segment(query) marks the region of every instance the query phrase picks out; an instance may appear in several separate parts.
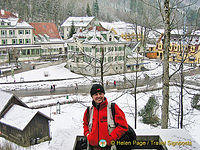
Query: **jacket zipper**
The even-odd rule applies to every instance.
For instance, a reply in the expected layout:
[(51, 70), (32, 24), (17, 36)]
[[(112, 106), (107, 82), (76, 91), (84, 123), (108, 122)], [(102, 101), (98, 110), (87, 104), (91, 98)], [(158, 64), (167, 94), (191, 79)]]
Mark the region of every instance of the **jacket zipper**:
[(99, 141), (99, 108), (98, 110), (98, 143)]

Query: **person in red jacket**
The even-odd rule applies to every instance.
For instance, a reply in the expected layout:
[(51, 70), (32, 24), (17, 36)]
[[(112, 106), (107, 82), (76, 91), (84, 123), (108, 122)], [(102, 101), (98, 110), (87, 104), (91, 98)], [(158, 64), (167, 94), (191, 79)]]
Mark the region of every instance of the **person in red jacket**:
[[(112, 142), (118, 140), (128, 129), (128, 125), (125, 116), (124, 112), (115, 104), (115, 120), (116, 126), (114, 130), (109, 134), (108, 128), (107, 117), (107, 108), (108, 102), (106, 97), (104, 97), (105, 92), (103, 87), (99, 84), (94, 84), (91, 89), (90, 92), (91, 96), (93, 100), (92, 102), (93, 108), (93, 115), (91, 131), (89, 128), (89, 122), (88, 109), (85, 111), (83, 120), (84, 136), (86, 136), (90, 146), (89, 150), (110, 150), (111, 148)], [(104, 143), (104, 146), (100, 145)]]

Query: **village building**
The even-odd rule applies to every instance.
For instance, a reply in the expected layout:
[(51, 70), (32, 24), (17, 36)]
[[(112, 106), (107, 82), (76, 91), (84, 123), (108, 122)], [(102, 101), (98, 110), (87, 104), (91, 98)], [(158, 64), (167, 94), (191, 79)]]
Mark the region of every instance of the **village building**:
[(40, 112), (36, 110), (31, 109), (16, 96), (13, 94), (6, 92), (0, 90), (0, 136), (6, 138), (6, 139), (18, 144), (19, 145), (24, 146), (28, 146), (39, 143), (44, 141), (51, 140), (50, 130), (49, 127), (49, 123), (52, 119)]
[(33, 32), (34, 36), (35, 45), (40, 45), (42, 50), (42, 52), (40, 56), (43, 58), (43, 57), (52, 58), (58, 57), (65, 56), (66, 53), (64, 49), (64, 42), (62, 39), (56, 26), (54, 23), (39, 22), (35, 23), (30, 23), (30, 25), (34, 28)]
[[(2, 10), (0, 12), (0, 62), (14, 62), (30, 60), (38, 59), (43, 55), (55, 53), (64, 53), (64, 43), (59, 35), (58, 31), (54, 23), (34, 23), (31, 25), (28, 23), (19, 18), (17, 14), (14, 14), (8, 11)], [(37, 27), (40, 26), (40, 29)]]
[[(171, 33), (171, 38), (169, 50), (170, 51), (169, 56), (169, 61), (174, 62), (182, 62), (184, 59), (184, 63), (195, 65), (200, 63), (200, 31), (194, 31), (190, 33), (184, 34), (184, 32), (181, 28), (180, 30), (172, 30)], [(164, 29), (163, 31), (159, 30), (160, 31), (160, 35), (157, 39), (157, 41), (154, 46), (149, 47), (149, 51), (147, 53), (147, 57), (151, 58), (162, 59), (164, 58), (163, 53), (163, 47)]]
[[(114, 74), (118, 74), (126, 72), (132, 72), (136, 70), (140, 70), (142, 66), (142, 61), (141, 57), (138, 62), (139, 62), (137, 66), (133, 67), (136, 62), (134, 61), (131, 62), (128, 58), (126, 52), (129, 48), (127, 47), (129, 43), (125, 40), (119, 36), (114, 34), (113, 32), (106, 29), (99, 25), (97, 26), (91, 27), (83, 31), (81, 30), (75, 34), (70, 39), (66, 40), (66, 45), (68, 53), (67, 64), (67, 68), (73, 72), (88, 75), (95, 76), (99, 76), (103, 67), (103, 74), (106, 75)], [(134, 57), (130, 59), (135, 60)], [(129, 64), (127, 69), (127, 64)]]
[(68, 19), (67, 17), (67, 21), (66, 19), (61, 26), (63, 29), (64, 34), (64, 38), (65, 40), (69, 38), (69, 34), (73, 23), (75, 30), (75, 32), (79, 31), (80, 29), (83, 30), (84, 30), (94, 25), (95, 23), (95, 17), (69, 17)]
[[(139, 42), (140, 41), (142, 36), (141, 35), (142, 28), (141, 26), (137, 26), (135, 24), (128, 23), (120, 21), (118, 22), (110, 22), (112, 23), (106, 22), (100, 22), (100, 23), (102, 26), (103, 27), (114, 32), (115, 35), (119, 35), (120, 36), (124, 39), (128, 41), (134, 41), (138, 38)], [(136, 31), (136, 26), (137, 28), (137, 29)]]
[(16, 15), (12, 13), (7, 11), (1, 10), (0, 13), (0, 33), (1, 31), (0, 38), (0, 55), (1, 61), (17, 61), (19, 58), (20, 55), (22, 59), (23, 58), (24, 50), (35, 51), (40, 50), (40, 46), (36, 46), (32, 44), (34, 44), (33, 33), (33, 27), (26, 22), (22, 20)]

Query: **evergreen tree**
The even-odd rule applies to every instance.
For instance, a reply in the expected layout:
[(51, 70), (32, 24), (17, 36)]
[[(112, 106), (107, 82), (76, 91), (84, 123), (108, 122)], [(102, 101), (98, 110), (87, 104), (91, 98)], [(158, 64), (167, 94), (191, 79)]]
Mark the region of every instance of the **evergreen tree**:
[(96, 17), (100, 16), (99, 15), (99, 8), (98, 1), (96, 0), (95, 1), (93, 4), (93, 10), (92, 8), (93, 12), (93, 15)]
[(92, 16), (89, 4), (87, 3), (86, 13), (88, 17)]
[(71, 28), (69, 33), (69, 37), (70, 39), (73, 35), (74, 33), (75, 35), (75, 28), (73, 20), (72, 23)]
[(155, 98), (154, 96), (151, 96), (143, 109), (140, 109), (142, 110), (138, 113), (142, 118), (142, 122), (146, 124), (150, 124), (156, 126), (158, 126), (160, 124), (160, 120), (157, 115), (156, 113), (156, 109), (159, 107), (159, 103), (158, 102)]

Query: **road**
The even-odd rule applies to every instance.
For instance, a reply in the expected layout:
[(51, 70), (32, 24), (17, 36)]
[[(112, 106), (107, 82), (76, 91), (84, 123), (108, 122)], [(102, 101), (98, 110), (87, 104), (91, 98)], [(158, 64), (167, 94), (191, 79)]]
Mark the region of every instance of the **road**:
[[(30, 90), (21, 90), (11, 91), (15, 94), (20, 97), (37, 96), (52, 95), (71, 94), (79, 93), (88, 94), (90, 90), (90, 85), (79, 85), (78, 88), (78, 90), (75, 90), (75, 86), (65, 87), (57, 87), (55, 91), (51, 92), (50, 93), (50, 89), (46, 89)], [(146, 86), (146, 85), (151, 88), (153, 87), (157, 88), (154, 86), (158, 83), (162, 83), (162, 76), (156, 76), (158, 77), (153, 77), (146, 79), (138, 79), (138, 83), (137, 86), (139, 87)], [(117, 89), (118, 90), (126, 88), (132, 88), (134, 81), (130, 81), (126, 83), (126, 87), (124, 87), (124, 82), (120, 81), (122, 82), (117, 82), (117, 87), (112, 86), (114, 85), (105, 86), (106, 90), (108, 90)], [(200, 69), (198, 68), (196, 69), (184, 72), (184, 76), (191, 76), (191, 74), (200, 74)], [(170, 79), (171, 83), (178, 83), (180, 82), (179, 75), (177, 74)], [(196, 81), (189, 80), (185, 80), (185, 83), (191, 85), (200, 86), (200, 83)]]

